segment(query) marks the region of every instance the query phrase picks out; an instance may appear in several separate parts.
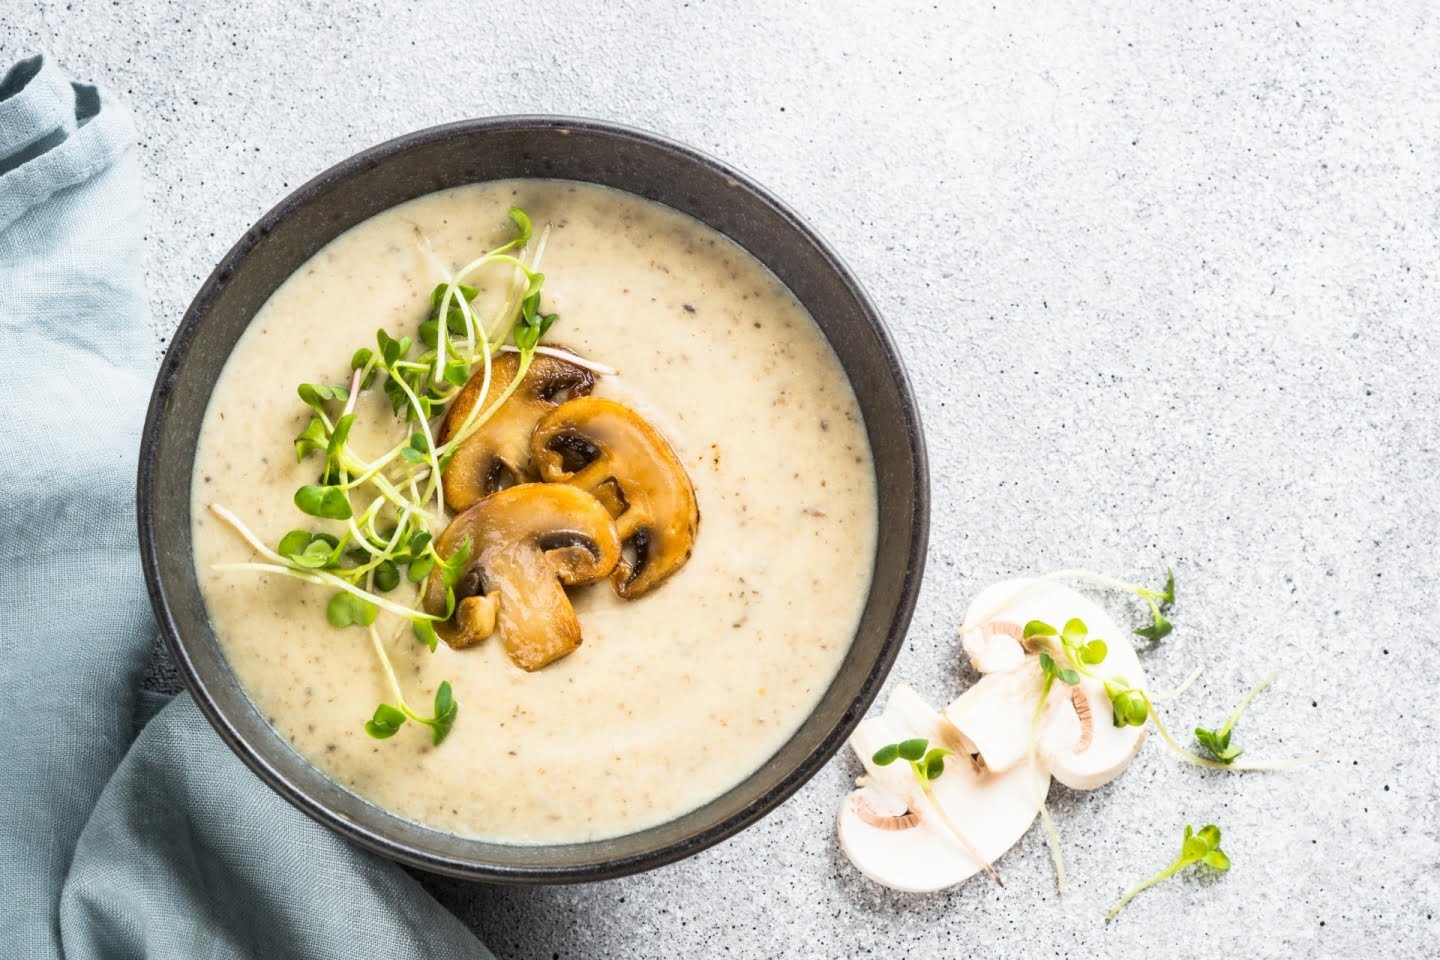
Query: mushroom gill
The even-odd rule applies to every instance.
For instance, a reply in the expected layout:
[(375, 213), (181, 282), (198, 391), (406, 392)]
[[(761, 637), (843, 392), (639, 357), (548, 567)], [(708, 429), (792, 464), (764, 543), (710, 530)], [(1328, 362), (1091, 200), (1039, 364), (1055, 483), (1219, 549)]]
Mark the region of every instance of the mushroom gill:
[(633, 599), (648, 592), (680, 568), (690, 557), (700, 519), (691, 480), (668, 442), (643, 418), (631, 409), (612, 400), (589, 396), (571, 400), (546, 413), (536, 426), (531, 441), (531, 455), (541, 478), (548, 482), (568, 484), (587, 491), (599, 499), (615, 519), (624, 550), (611, 578), (615, 590), (622, 598)]
[(896, 815), (885, 815), (878, 813), (867, 799), (858, 792), (851, 794), (851, 800), (856, 816), (863, 822), (880, 830), (893, 831), (912, 829), (920, 824), (920, 815), (908, 806), (903, 813)]
[[(508, 656), (517, 666), (531, 672), (575, 650), (581, 643), (580, 625), (563, 587), (593, 582), (610, 574), (620, 557), (620, 543), (613, 521), (598, 500), (578, 488), (563, 485), (521, 484), (490, 495), (453, 519), (436, 543), (437, 552), (446, 560), (467, 549), (465, 565), (454, 583), (455, 605), (450, 619), (436, 623), (437, 634), (452, 648), (462, 648), (482, 640), (496, 628)], [(442, 616), (448, 605), (444, 572), (438, 566), (427, 579), (422, 600), (426, 611)]]
[[(446, 504), (453, 512), (463, 511), (485, 496), (509, 486), (537, 479), (532, 465), (529, 441), (536, 422), (565, 398), (588, 395), (595, 385), (594, 372), (553, 355), (536, 354), (518, 387), (498, 410), (459, 444), (442, 476)], [(493, 359), (490, 384), (483, 398), (479, 395), (484, 383), (484, 370), (478, 368), (450, 405), (436, 440), (442, 444), (448, 443), (463, 430), (474, 409), (477, 418), (500, 398), (517, 375), (520, 355), (504, 352)]]

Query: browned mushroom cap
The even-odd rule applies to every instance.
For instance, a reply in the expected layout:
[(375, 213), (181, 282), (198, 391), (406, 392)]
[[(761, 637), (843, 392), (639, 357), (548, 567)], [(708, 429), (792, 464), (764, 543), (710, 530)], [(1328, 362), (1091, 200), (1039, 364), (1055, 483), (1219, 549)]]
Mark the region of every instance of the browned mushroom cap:
[[(442, 475), (446, 504), (452, 511), (461, 512), (482, 498), (504, 487), (536, 479), (530, 461), (529, 438), (537, 420), (560, 401), (565, 393), (572, 397), (588, 395), (596, 382), (592, 371), (556, 357), (537, 353), (518, 388), (498, 411), (460, 444)], [(481, 403), (477, 418), (499, 398), (514, 378), (519, 366), (519, 355), (505, 352), (493, 359), (491, 383), (482, 404), (479, 396), (484, 378), (483, 367), (477, 370), (450, 405), (439, 432), (438, 443), (447, 443), (457, 434), (477, 403)]]
[(572, 484), (593, 493), (613, 515), (625, 550), (611, 578), (619, 596), (629, 599), (641, 596), (680, 568), (690, 557), (698, 525), (698, 510), (691, 481), (669, 444), (649, 423), (628, 407), (607, 399), (585, 396), (560, 405), (541, 419), (532, 435), (531, 455), (543, 481)]
[[(437, 633), (453, 648), (462, 648), (484, 639), (492, 627), (487, 615), (492, 602), (499, 605), (493, 613), (504, 648), (514, 664), (531, 672), (575, 650), (582, 641), (578, 621), (562, 585), (588, 584), (611, 573), (620, 556), (620, 543), (614, 522), (600, 502), (580, 489), (564, 485), (521, 484), (487, 497), (453, 519), (435, 545), (438, 553), (447, 559), (469, 543), (468, 560), (455, 588), (456, 606), (450, 619), (436, 624)], [(446, 587), (438, 566), (426, 582), (422, 605), (428, 613), (443, 614), (446, 607)]]

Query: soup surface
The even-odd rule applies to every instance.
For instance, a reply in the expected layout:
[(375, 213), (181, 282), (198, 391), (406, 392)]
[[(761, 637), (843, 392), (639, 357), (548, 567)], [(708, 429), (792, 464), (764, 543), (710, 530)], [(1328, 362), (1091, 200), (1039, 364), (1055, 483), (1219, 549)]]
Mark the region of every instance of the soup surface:
[[(509, 843), (569, 843), (637, 831), (680, 815), (716, 797), (759, 767), (801, 724), (833, 677), (853, 637), (871, 576), (877, 515), (871, 455), (853, 393), (828, 343), (793, 296), (759, 263), (719, 233), (668, 208), (605, 187), (528, 179), (468, 186), (420, 197), (360, 224), (322, 249), (271, 297), (240, 340), (213, 394), (197, 453), (193, 509), (197, 569), (212, 621), (236, 674), (260, 710), (315, 766), (371, 802), (412, 820), (451, 832)], [(324, 612), (333, 590), (271, 574), (213, 569), (219, 563), (255, 559), (243, 540), (208, 509), (223, 504), (271, 546), (293, 528), (342, 527), (299, 514), (291, 499), (296, 487), (315, 482), (316, 462), (296, 463), (292, 442), (309, 418), (295, 385), (345, 382), (353, 350), (374, 343), (376, 328), (414, 335), (440, 276), (419, 245), (422, 235), (450, 269), (510, 239), (509, 206), (527, 210), (538, 234), (548, 224), (543, 310), (560, 315), (545, 340), (617, 369), (594, 390), (635, 407), (665, 435), (693, 479), (702, 519), (692, 558), (675, 575), (641, 600), (621, 601), (606, 582), (570, 591), (585, 637), (579, 650), (532, 674), (511, 665), (496, 637), (464, 650), (426, 650), (403, 619), (381, 612), (377, 624), (409, 703), (426, 713), (441, 681), (450, 681), (460, 710), (450, 736), (434, 748), (427, 727), (408, 722), (391, 740), (373, 740), (362, 728), (378, 703), (394, 700), (366, 630), (330, 627)], [(361, 418), (390, 432), (356, 429), (355, 445), (377, 453), (408, 433), (373, 389), (362, 395)], [(481, 277), (482, 299), (510, 280), (498, 269)], [(404, 580), (391, 596), (408, 604), (415, 589)]]

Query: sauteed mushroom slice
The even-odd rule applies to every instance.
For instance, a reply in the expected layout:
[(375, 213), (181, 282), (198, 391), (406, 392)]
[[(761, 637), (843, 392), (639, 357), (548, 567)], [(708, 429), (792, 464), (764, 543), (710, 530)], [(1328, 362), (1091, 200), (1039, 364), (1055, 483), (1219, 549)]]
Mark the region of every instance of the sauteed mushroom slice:
[(689, 560), (700, 518), (690, 478), (669, 444), (645, 419), (621, 403), (597, 397), (582, 397), (562, 404), (540, 418), (531, 440), (531, 455), (541, 478), (548, 482), (570, 484), (590, 492), (603, 503), (615, 519), (624, 550), (611, 578), (615, 591), (625, 599), (639, 597), (666, 579)]
[[(575, 650), (582, 641), (578, 620), (563, 587), (593, 582), (611, 574), (621, 554), (620, 542), (614, 522), (600, 502), (582, 490), (567, 485), (521, 484), (490, 495), (453, 519), (436, 543), (437, 552), (447, 560), (469, 543), (468, 560), (455, 588), (456, 606), (450, 619), (436, 624), (437, 634), (456, 650), (483, 640), (495, 628), (510, 659), (524, 670), (534, 671)], [(447, 588), (438, 566), (426, 582), (423, 604), (428, 613), (444, 614)]]
[[(466, 509), (478, 500), (505, 487), (537, 479), (531, 464), (529, 439), (537, 420), (565, 398), (588, 395), (596, 382), (592, 371), (550, 355), (536, 354), (519, 387), (496, 413), (458, 446), (443, 475), (446, 505), (455, 513)], [(477, 417), (497, 401), (513, 380), (519, 368), (519, 355), (505, 352), (493, 358), (491, 382), (483, 400), (479, 394), (485, 377), (481, 366), (451, 403), (439, 432), (438, 443), (448, 443), (461, 429), (478, 403)]]

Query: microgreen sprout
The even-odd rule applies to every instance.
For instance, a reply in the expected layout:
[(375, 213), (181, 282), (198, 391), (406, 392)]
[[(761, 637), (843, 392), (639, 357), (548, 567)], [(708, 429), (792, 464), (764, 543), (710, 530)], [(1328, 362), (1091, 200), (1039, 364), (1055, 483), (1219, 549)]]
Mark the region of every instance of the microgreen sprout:
[(1244, 751), (1231, 745), (1230, 739), (1234, 728), (1245, 711), (1255, 698), (1278, 678), (1279, 672), (1275, 671), (1264, 678), (1245, 695), (1224, 723), (1218, 729), (1212, 730), (1199, 727), (1195, 728), (1195, 737), (1217, 761), (1230, 766)]
[(387, 739), (393, 736), (407, 720), (413, 720), (431, 728), (433, 745), (438, 746), (449, 734), (458, 711), (458, 705), (454, 699), (450, 683), (446, 681), (440, 684), (435, 694), (432, 717), (425, 717), (417, 714), (400, 698), (398, 706), (382, 703), (378, 705), (372, 717), (364, 726), (365, 732), (374, 739)]
[(979, 865), (994, 882), (1003, 887), (1003, 882), (998, 873), (935, 799), (932, 784), (943, 775), (945, 768), (945, 757), (953, 755), (954, 751), (941, 747), (931, 747), (927, 738), (913, 738), (883, 746), (872, 755), (872, 762), (879, 767), (888, 766), (898, 760), (904, 760), (909, 764), (914, 778), (934, 810), (971, 859)]
[(1192, 865), (1199, 863), (1219, 872), (1227, 872), (1230, 868), (1230, 859), (1220, 848), (1221, 831), (1218, 826), (1211, 824), (1203, 827), (1198, 831), (1193, 831), (1189, 825), (1185, 825), (1182, 850), (1178, 858), (1168, 867), (1131, 888), (1107, 913), (1107, 922), (1112, 920), (1140, 893)]
[(908, 761), (917, 782), (928, 792), (931, 782), (939, 778), (944, 772), (945, 757), (953, 755), (953, 751), (940, 747), (929, 748), (928, 739), (916, 738), (888, 745), (879, 749), (872, 758), (877, 766), (886, 766), (900, 759)]
[[(303, 383), (296, 390), (310, 417), (293, 442), (298, 463), (313, 459), (319, 465), (314, 481), (298, 487), (292, 500), (301, 514), (339, 525), (331, 530), (292, 530), (271, 550), (225, 507), (212, 504), (212, 511), (236, 530), (266, 562), (222, 564), (216, 568), (282, 575), (335, 589), (325, 609), (326, 620), (337, 629), (356, 625), (371, 631), (378, 660), (391, 683), (395, 703), (382, 703), (365, 727), (370, 736), (387, 739), (408, 719), (432, 726), (438, 744), (452, 726), (457, 708), (448, 681), (437, 692), (433, 717), (424, 718), (407, 706), (375, 624), (382, 611), (411, 622), (416, 637), (432, 651), (439, 645), (434, 623), (450, 617), (456, 602), (454, 590), (468, 560), (469, 544), (445, 558), (437, 552), (431, 531), (445, 520), (443, 473), (456, 448), (495, 415), (518, 387), (557, 315), (541, 311), (544, 276), (538, 269), (548, 229), (526, 261), (534, 227), (525, 212), (513, 207), (509, 214), (516, 231), (510, 240), (451, 273), (423, 240), (421, 249), (444, 277), (431, 291), (428, 312), (412, 335), (378, 330), (373, 346), (360, 346), (350, 357), (349, 384)], [(518, 370), (501, 396), (483, 409), (477, 403), (443, 446), (431, 424), (478, 371), (481, 397), (488, 396), (493, 355), (504, 347), (519, 353)], [(445, 616), (430, 615), (418, 606), (418, 594), (409, 604), (385, 597), (405, 581), (420, 585), (438, 567), (446, 588)], [(486, 268), (504, 272), (500, 311), (488, 321), (479, 315), (480, 284), (471, 282)], [(358, 396), (378, 386), (397, 417), (362, 426)], [(373, 437), (398, 427), (402, 437), (378, 457), (368, 458), (358, 451), (352, 436)]]

